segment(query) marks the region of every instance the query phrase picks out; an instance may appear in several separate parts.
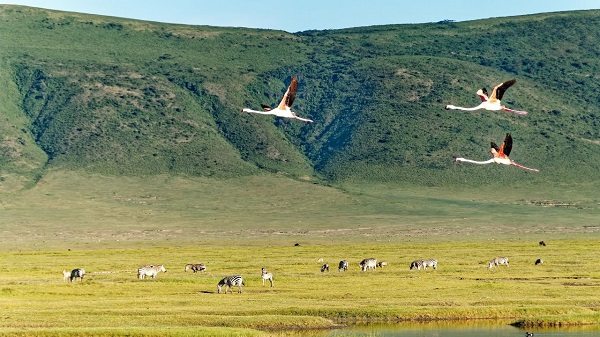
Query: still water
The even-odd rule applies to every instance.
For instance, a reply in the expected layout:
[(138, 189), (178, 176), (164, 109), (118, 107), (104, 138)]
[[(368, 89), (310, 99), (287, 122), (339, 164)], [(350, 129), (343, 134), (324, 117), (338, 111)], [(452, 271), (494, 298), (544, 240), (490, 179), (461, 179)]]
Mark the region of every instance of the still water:
[(309, 333), (298, 333), (297, 337), (397, 337), (525, 337), (526, 332), (532, 332), (535, 337), (600, 337), (600, 327), (582, 327), (566, 328), (544, 329), (539, 328), (533, 329), (521, 329), (505, 324), (460, 325), (452, 324), (415, 324), (411, 325), (376, 325), (356, 326), (329, 331), (325, 331)]
[(349, 336), (356, 337), (363, 336), (376, 337), (484, 337), (516, 337), (514, 336), (524, 337), (527, 330), (533, 333), (535, 337), (584, 337), (600, 336), (600, 331), (584, 330), (570, 330), (560, 329), (546, 330), (536, 329), (524, 330), (509, 326), (478, 328), (450, 328), (452, 327), (440, 328), (417, 327), (409, 328), (404, 327), (397, 328), (389, 327), (365, 327), (344, 329), (331, 332), (324, 336), (331, 337)]

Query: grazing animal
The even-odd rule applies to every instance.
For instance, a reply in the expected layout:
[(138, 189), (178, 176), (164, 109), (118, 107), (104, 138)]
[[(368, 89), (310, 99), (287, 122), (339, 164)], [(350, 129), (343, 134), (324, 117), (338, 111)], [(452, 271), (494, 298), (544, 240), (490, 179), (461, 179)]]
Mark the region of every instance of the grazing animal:
[(488, 268), (490, 269), (496, 266), (503, 265), (509, 267), (509, 262), (507, 257), (495, 257), (495, 258), (489, 261), (488, 264)]
[(345, 271), (347, 270), (349, 265), (347, 260), (341, 260), (339, 263), (338, 267), (338, 271), (341, 272), (341, 271)]
[(419, 270), (423, 268), (423, 260), (415, 260), (411, 262), (410, 266), (410, 270), (416, 269)]
[(273, 115), (280, 117), (300, 120), (300, 121), (312, 123), (314, 120), (299, 117), (290, 109), (295, 99), (297, 90), (298, 82), (296, 76), (293, 76), (291, 82), (286, 91), (281, 101), (277, 107), (273, 109), (267, 105), (260, 105), (264, 109), (261, 111), (254, 110), (247, 108), (242, 109), (242, 112), (262, 114)]
[(437, 269), (437, 265), (438, 263), (436, 259), (420, 259), (412, 262), (411, 262), (410, 266), (410, 270), (416, 269), (419, 270), (424, 269), (424, 271), (428, 267), (432, 267), (433, 269)]
[(423, 262), (423, 268), (426, 269), (428, 268), (426, 267), (432, 267), (433, 269), (437, 269), (437, 267), (438, 261), (435, 259), (424, 259)]
[(192, 270), (195, 273), (199, 271), (204, 271), (206, 270), (206, 266), (202, 263), (198, 264), (186, 264), (185, 267), (184, 271), (187, 272), (188, 270)]
[(475, 164), (484, 165), (494, 163), (506, 165), (511, 165), (521, 169), (527, 170), (535, 172), (539, 172), (538, 169), (529, 168), (517, 163), (511, 159), (509, 157), (512, 147), (512, 137), (510, 133), (507, 133), (504, 141), (501, 147), (499, 147), (493, 142), (491, 142), (491, 147), (490, 151), (493, 156), (494, 157), (486, 161), (478, 161), (467, 159), (460, 157), (454, 157), (454, 162), (466, 162)]
[(84, 269), (82, 268), (75, 268), (77, 269), (73, 269), (70, 274), (69, 280), (71, 283), (74, 279), (79, 278), (82, 283), (84, 277), (86, 273)]
[(365, 271), (370, 270), (370, 269), (375, 270), (377, 265), (377, 259), (373, 258), (366, 258), (368, 259), (363, 259), (359, 264), (361, 271)]
[(527, 337), (533, 337), (534, 335), (534, 333), (530, 332), (526, 332), (525, 335)]
[(473, 111), (481, 109), (492, 111), (504, 111), (514, 113), (520, 115), (525, 115), (528, 113), (525, 111), (520, 111), (511, 109), (501, 104), (501, 100), (506, 90), (517, 81), (513, 79), (499, 84), (493, 88), (492, 93), (488, 98), (488, 93), (485, 88), (479, 89), (476, 94), (479, 96), (482, 102), (481, 104), (475, 107), (469, 108), (460, 107), (452, 105), (448, 105), (444, 108), (447, 110), (454, 109), (454, 110)]
[(234, 292), (230, 289), (234, 286), (238, 286), (238, 293), (242, 293), (242, 286), (245, 286), (244, 279), (239, 275), (232, 275), (234, 276), (229, 276), (225, 277), (221, 280), (219, 282), (217, 285), (217, 290), (219, 294), (220, 294), (223, 287), (225, 286), (225, 292), (226, 294), (228, 290), (230, 290), (232, 294)]
[(376, 265), (376, 267), (380, 268), (384, 268), (383, 267), (388, 265), (388, 263), (384, 261), (380, 261), (382, 262), (378, 262)]
[(71, 273), (70, 271), (63, 270), (63, 281), (68, 282), (66, 281), (70, 281)]
[(167, 272), (166, 268), (162, 265), (155, 266), (153, 265), (149, 265), (141, 267), (138, 270), (138, 278), (141, 279), (145, 279), (146, 276), (150, 276), (152, 279), (156, 278), (159, 272)]
[(265, 281), (267, 280), (270, 281), (270, 287), (273, 287), (273, 274), (266, 271), (267, 270), (263, 267), (261, 270), (261, 275), (263, 286), (265, 285)]
[(535, 260), (535, 265), (538, 265), (543, 264), (543, 260), (540, 258), (539, 258)]
[(325, 271), (329, 272), (329, 266), (326, 262), (325, 264), (323, 264), (320, 270), (321, 272), (325, 272)]
[(300, 246), (300, 243), (295, 243), (294, 246), (296, 246), (296, 247)]
[(539, 241), (539, 246), (546, 246), (546, 243), (542, 240), (543, 241)]

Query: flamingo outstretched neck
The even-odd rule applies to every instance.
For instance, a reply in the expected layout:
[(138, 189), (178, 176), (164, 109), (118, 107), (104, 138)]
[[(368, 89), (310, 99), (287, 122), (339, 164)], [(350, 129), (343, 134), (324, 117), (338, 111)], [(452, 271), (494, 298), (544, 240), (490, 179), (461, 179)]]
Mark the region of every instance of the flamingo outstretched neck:
[(313, 120), (297, 116), (295, 112), (291, 111), (291, 107), (295, 99), (298, 83), (296, 76), (293, 76), (291, 82), (286, 91), (282, 99), (276, 108), (272, 108), (267, 105), (262, 104), (263, 111), (244, 108), (240, 111), (247, 113), (251, 113), (267, 115), (272, 115), (284, 118), (295, 119), (305, 122), (309, 123), (313, 123)]
[(534, 172), (539, 172), (539, 169), (530, 168), (522, 165), (516, 162), (509, 158), (510, 153), (512, 149), (512, 137), (510, 133), (507, 133), (504, 141), (502, 145), (498, 146), (493, 142), (491, 142), (490, 151), (493, 156), (491, 159), (484, 161), (478, 161), (454, 156), (454, 162), (464, 162), (481, 165), (491, 164), (494, 163), (514, 166), (518, 168)]
[(447, 110), (452, 110), (473, 111), (482, 109), (492, 111), (503, 111), (513, 113), (520, 115), (525, 115), (528, 113), (525, 111), (513, 110), (501, 104), (501, 100), (506, 90), (517, 81), (513, 78), (512, 80), (506, 81), (495, 86), (492, 91), (492, 94), (488, 96), (488, 92), (485, 88), (479, 89), (476, 94), (481, 99), (482, 103), (477, 106), (468, 108), (452, 105), (446, 105), (445, 108)]

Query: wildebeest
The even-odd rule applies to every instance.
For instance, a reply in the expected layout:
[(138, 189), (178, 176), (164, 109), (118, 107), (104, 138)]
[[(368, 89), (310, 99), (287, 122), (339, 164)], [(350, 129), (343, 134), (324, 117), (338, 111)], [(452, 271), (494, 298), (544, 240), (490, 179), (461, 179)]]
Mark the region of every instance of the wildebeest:
[(70, 273), (69, 280), (71, 283), (74, 279), (79, 278), (81, 282), (82, 282), (86, 272), (85, 271), (83, 268), (75, 268), (77, 269), (73, 269)]
[(338, 272), (345, 271), (348, 269), (348, 265), (349, 265), (347, 260), (341, 260), (339, 263), (338, 268)]
[(546, 243), (542, 240), (543, 241), (539, 241), (539, 246), (546, 246)]
[(187, 272), (188, 270), (192, 270), (195, 273), (199, 271), (204, 271), (206, 270), (206, 266), (202, 263), (198, 264), (186, 264), (185, 267), (184, 271)]
[(361, 271), (366, 271), (370, 269), (375, 270), (375, 269), (377, 265), (377, 259), (373, 258), (366, 258), (368, 259), (363, 259), (359, 264)]
[(145, 279), (146, 276), (150, 276), (152, 278), (156, 278), (158, 273), (161, 272), (167, 272), (166, 268), (162, 265), (155, 266), (153, 265), (148, 265), (146, 266), (140, 267), (138, 270), (138, 278), (141, 279)]
[(329, 273), (329, 266), (326, 262), (325, 264), (323, 264), (320, 270), (322, 272), (328, 271)]
[(540, 258), (539, 258), (535, 260), (535, 265), (538, 265), (543, 264), (543, 260)]

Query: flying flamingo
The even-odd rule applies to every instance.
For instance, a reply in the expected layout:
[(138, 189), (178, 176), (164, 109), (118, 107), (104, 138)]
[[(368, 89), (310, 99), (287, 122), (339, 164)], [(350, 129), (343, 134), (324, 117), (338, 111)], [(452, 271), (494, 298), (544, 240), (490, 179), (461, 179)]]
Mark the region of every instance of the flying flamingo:
[(459, 157), (454, 157), (454, 162), (465, 162), (482, 165), (494, 163), (507, 165), (511, 165), (522, 169), (536, 172), (540, 171), (537, 169), (529, 168), (517, 163), (509, 158), (510, 153), (512, 148), (512, 138), (510, 133), (507, 133), (504, 141), (501, 147), (499, 147), (493, 142), (491, 142), (491, 148), (490, 150), (493, 156), (494, 157), (486, 161), (476, 161), (463, 158)]
[(274, 115), (279, 117), (295, 119), (306, 122), (312, 123), (314, 120), (302, 118), (298, 116), (290, 109), (294, 101), (296, 95), (298, 82), (296, 76), (293, 76), (291, 82), (286, 91), (281, 101), (277, 107), (273, 109), (267, 105), (261, 105), (264, 111), (259, 111), (246, 108), (242, 109), (242, 112), (262, 114), (270, 115)]
[(491, 96), (488, 97), (488, 93), (485, 88), (479, 89), (476, 94), (479, 96), (482, 102), (481, 104), (475, 107), (469, 108), (460, 107), (452, 105), (448, 105), (444, 108), (447, 110), (452, 109), (456, 110), (471, 111), (482, 109), (493, 111), (500, 111), (500, 110), (513, 113), (520, 115), (525, 115), (528, 113), (525, 111), (520, 111), (511, 109), (501, 104), (501, 100), (506, 90), (517, 81), (513, 79), (497, 85), (493, 88)]

